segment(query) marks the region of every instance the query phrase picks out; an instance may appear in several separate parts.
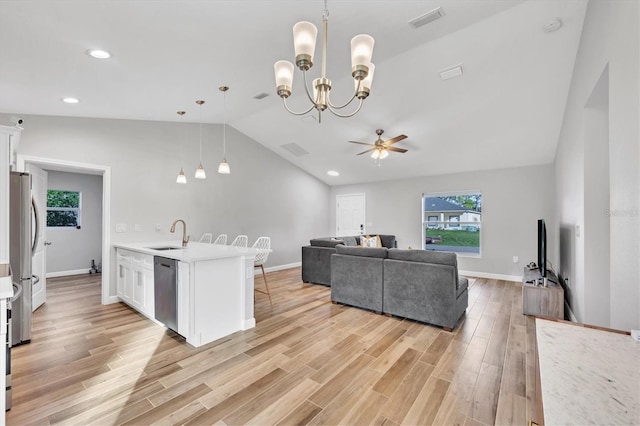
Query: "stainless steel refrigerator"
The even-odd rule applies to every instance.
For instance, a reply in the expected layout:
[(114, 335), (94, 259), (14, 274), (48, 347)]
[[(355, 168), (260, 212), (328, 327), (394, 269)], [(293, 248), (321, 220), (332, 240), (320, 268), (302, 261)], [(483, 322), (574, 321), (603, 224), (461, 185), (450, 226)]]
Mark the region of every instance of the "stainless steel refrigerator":
[[(33, 242), (37, 240), (37, 211), (32, 201), (31, 188), (31, 174), (20, 172), (10, 172), (10, 261), (14, 287), (16, 291), (11, 304), (11, 328), (10, 333), (12, 346), (30, 342), (31, 338), (32, 312), (32, 255), (34, 246)], [(32, 236), (32, 222), (35, 232)]]

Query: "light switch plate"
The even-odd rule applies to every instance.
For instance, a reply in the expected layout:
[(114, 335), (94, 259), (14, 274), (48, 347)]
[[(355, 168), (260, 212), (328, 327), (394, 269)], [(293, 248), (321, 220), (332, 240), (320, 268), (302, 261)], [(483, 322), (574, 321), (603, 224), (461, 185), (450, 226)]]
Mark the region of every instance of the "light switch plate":
[(140, 232), (141, 230), (141, 225), (139, 224), (135, 224), (134, 227), (134, 231), (136, 232)]
[(115, 232), (118, 233), (125, 233), (126, 231), (126, 224), (125, 224), (119, 223), (121, 224), (116, 224)]

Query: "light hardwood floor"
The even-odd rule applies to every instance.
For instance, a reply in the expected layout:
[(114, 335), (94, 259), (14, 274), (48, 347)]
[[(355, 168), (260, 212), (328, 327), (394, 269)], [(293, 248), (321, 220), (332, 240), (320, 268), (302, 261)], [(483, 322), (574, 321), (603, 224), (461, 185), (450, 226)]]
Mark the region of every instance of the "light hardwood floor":
[[(330, 288), (301, 282), (299, 268), (267, 274), (273, 301), (273, 310), (264, 294), (256, 293), (256, 328), (235, 334), (197, 349), (188, 346), (181, 337), (154, 324), (121, 303), (101, 306), (99, 277), (94, 275), (49, 279), (47, 303), (34, 314), (32, 343), (12, 348), (13, 384), (13, 409), (7, 413), (7, 425), (86, 424), (219, 424), (305, 424), (392, 425), (396, 424), (525, 425), (534, 410), (535, 350), (535, 322), (523, 315), (520, 283), (482, 279), (470, 280), (469, 305), (465, 318), (453, 332), (412, 321), (378, 315), (368, 311), (330, 304)], [(256, 286), (263, 286), (261, 277), (256, 277)]]

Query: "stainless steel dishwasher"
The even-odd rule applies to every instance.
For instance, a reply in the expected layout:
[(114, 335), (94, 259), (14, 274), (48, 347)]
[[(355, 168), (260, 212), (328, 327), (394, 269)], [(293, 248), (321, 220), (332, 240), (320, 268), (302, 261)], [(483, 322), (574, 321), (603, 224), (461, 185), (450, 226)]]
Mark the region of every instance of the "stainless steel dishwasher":
[(154, 285), (155, 307), (155, 319), (161, 322), (168, 328), (177, 332), (178, 328), (177, 323), (177, 298), (178, 300), (177, 286), (178, 260), (171, 259), (158, 256), (154, 256)]

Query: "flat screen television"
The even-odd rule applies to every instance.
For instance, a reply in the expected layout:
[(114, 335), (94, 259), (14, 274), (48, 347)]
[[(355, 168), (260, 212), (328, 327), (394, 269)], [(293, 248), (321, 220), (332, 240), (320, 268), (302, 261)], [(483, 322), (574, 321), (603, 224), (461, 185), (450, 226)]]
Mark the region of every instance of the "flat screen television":
[(546, 277), (546, 248), (547, 244), (546, 239), (546, 228), (544, 219), (539, 219), (538, 222), (538, 267), (542, 278)]

